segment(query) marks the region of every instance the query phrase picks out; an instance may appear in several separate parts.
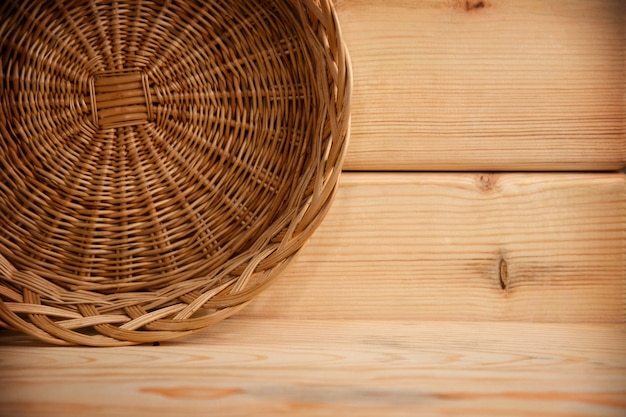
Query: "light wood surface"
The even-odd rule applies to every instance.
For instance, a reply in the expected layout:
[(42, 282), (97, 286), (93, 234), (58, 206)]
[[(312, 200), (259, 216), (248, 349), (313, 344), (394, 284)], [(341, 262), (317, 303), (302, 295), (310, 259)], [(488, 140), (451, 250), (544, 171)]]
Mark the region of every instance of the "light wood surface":
[(618, 169), (626, 162), (625, 106), (626, 76), (626, 1), (549, 0), (545, 1), (483, 0), (336, 0), (340, 21), (352, 59), (354, 72), (354, 92), (351, 142), (345, 168), (359, 170), (595, 170)]
[(83, 417), (88, 416), (317, 416), (536, 416), (565, 417), (588, 416), (623, 416), (626, 411), (626, 334), (624, 325), (432, 322), (246, 320), (234, 317), (182, 342), (169, 342), (158, 347), (148, 346), (102, 349), (30, 346), (21, 336), (7, 335), (0, 338), (0, 404), (3, 416)]
[(620, 173), (533, 173), (473, 174), (457, 173), (344, 173), (338, 195), (324, 222), (308, 242), (297, 260), (276, 283), (240, 314), (251, 317), (316, 318), (447, 320), (504, 320), (576, 322), (623, 321), (625, 317), (626, 249), (626, 177)]

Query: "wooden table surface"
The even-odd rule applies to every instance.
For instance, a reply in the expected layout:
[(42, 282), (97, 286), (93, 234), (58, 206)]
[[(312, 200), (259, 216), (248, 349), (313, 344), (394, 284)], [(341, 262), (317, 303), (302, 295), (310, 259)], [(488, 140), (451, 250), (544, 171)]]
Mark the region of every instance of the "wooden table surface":
[(279, 281), (235, 316), (193, 336), (155, 346), (97, 348), (49, 346), (0, 328), (0, 417), (39, 416), (383, 416), (626, 416), (626, 176), (616, 171), (626, 164), (626, 3), (619, 0), (594, 1), (576, 0), (521, 1), (503, 0), (337, 0), (336, 5), (353, 62), (354, 84), (352, 138), (338, 195), (326, 219)]
[(429, 416), (434, 415), (501, 416), (624, 416), (626, 408), (626, 328), (621, 324), (574, 324), (443, 322), (336, 320), (253, 320), (234, 317), (184, 341), (152, 346), (96, 349), (41, 346), (19, 335), (0, 333), (0, 399), (2, 416), (207, 416), (273, 416), (277, 415), (332, 416)]

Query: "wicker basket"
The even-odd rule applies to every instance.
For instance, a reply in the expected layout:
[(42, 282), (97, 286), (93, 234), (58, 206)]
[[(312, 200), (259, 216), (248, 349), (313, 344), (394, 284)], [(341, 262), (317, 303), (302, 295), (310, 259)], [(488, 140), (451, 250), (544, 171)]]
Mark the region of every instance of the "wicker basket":
[(332, 202), (347, 145), (351, 88), (350, 64), (330, 0), (211, 0), (31, 1), (13, 0), (0, 4), (0, 324), (51, 343), (108, 346), (164, 341), (197, 332), (239, 311), (278, 277), (320, 223)]

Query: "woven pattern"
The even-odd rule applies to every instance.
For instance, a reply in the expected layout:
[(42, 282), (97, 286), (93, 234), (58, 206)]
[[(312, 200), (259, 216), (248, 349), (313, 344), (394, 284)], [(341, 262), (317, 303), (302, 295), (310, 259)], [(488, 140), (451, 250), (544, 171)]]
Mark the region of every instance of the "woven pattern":
[(330, 0), (228, 0), (29, 1), (13, 0), (0, 4), (0, 325), (24, 332), (50, 343), (106, 346), (163, 341), (196, 332), (237, 312), (264, 290), (285, 268), (320, 223), (332, 202), (347, 145), (351, 84), (349, 61)]

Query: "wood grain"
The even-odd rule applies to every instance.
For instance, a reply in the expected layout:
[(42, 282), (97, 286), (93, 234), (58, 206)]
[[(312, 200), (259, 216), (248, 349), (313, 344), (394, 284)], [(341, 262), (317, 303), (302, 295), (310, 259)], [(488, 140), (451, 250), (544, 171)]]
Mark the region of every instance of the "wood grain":
[(620, 0), (595, 1), (575, 0), (522, 1), (504, 0), (427, 0), (337, 0), (336, 5), (353, 64), (354, 88), (351, 142), (345, 168), (353, 170), (470, 170), (522, 171), (527, 170), (616, 170), (626, 163), (625, 99), (626, 85), (626, 3)]
[(431, 320), (505, 320), (538, 322), (623, 322), (626, 315), (626, 177), (620, 173), (509, 173), (501, 174), (435, 173), (344, 173), (334, 205), (322, 224), (304, 248), (298, 259), (274, 285), (239, 314), (249, 317), (336, 319)]
[(363, 416), (450, 415), (479, 416), (623, 416), (626, 410), (626, 334), (624, 325), (501, 323), (421, 323), (413, 322), (246, 320), (235, 317), (185, 341), (154, 346), (101, 349), (27, 346), (23, 337), (9, 334), (0, 337), (0, 409), (3, 416), (138, 416), (275, 415), (322, 416), (355, 415)]

